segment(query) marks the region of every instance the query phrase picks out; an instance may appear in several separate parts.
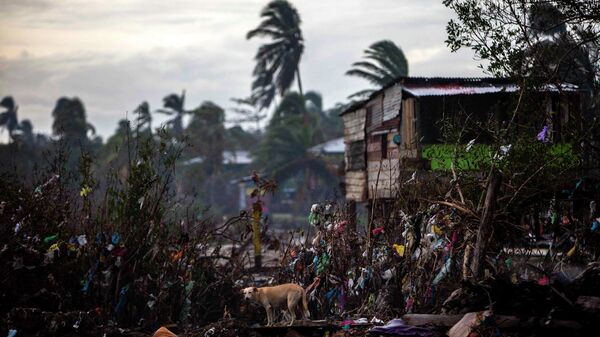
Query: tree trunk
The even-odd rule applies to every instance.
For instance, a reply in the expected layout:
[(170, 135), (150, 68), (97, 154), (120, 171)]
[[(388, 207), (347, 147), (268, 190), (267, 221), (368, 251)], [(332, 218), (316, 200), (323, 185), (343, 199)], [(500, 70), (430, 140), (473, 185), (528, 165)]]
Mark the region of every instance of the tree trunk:
[(473, 257), (471, 266), (471, 270), (475, 279), (479, 279), (481, 275), (482, 267), (488, 243), (492, 232), (493, 224), (493, 218), (498, 188), (501, 182), (501, 176), (498, 170), (493, 166), (489, 174), (487, 190), (478, 232), (475, 247), (473, 253)]
[(299, 64), (296, 69), (296, 74), (298, 85), (299, 92), (301, 97), (304, 98), (304, 96), (302, 86), (301, 78), (299, 70)]

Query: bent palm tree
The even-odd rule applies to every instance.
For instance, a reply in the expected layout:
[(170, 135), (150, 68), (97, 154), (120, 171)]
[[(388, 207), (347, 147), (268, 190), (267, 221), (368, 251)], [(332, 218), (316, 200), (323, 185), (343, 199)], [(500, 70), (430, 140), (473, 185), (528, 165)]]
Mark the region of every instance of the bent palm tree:
[(161, 109), (157, 110), (157, 112), (168, 115), (173, 115), (175, 116), (166, 123), (172, 126), (171, 127), (173, 131), (174, 136), (179, 139), (183, 134), (183, 118), (184, 114), (188, 113), (185, 109), (185, 90), (183, 90), (181, 95), (171, 94), (163, 98), (163, 105), (165, 109)]
[(262, 22), (254, 29), (247, 33), (247, 40), (257, 36), (269, 38), (273, 41), (260, 46), (255, 56), (256, 64), (253, 72), (254, 80), (252, 84), (252, 96), (259, 108), (264, 109), (271, 105), (277, 91), (281, 95), (285, 94), (296, 77), (300, 94), (303, 95), (299, 67), (300, 60), (304, 49), (303, 37), (300, 27), (301, 19), (295, 7), (285, 0), (273, 0), (261, 12)]
[[(382, 40), (374, 43), (364, 51), (364, 61), (356, 62), (352, 64), (352, 68), (346, 72), (346, 75), (360, 77), (365, 79), (378, 87), (382, 87), (399, 77), (408, 76), (408, 62), (402, 50), (393, 41), (387, 40)], [(368, 95), (375, 90), (369, 89), (361, 91), (350, 96), (351, 97)]]
[(52, 113), (54, 120), (52, 127), (54, 134), (66, 139), (69, 142), (75, 142), (85, 140), (87, 141), (87, 132), (91, 130), (94, 135), (95, 133), (95, 129), (91, 124), (87, 122), (85, 108), (82, 102), (77, 97), (70, 99), (62, 96), (57, 102), (55, 107)]
[(10, 96), (6, 96), (8, 97), (4, 97), (0, 103), (0, 106), (4, 107), (7, 111), (0, 113), (0, 126), (8, 130), (9, 137), (13, 140), (13, 135), (14, 131), (18, 128), (18, 121), (17, 114), (18, 106), (15, 104), (14, 99)]
[(328, 169), (325, 162), (316, 155), (309, 151), (310, 147), (318, 143), (321, 139), (317, 130), (309, 125), (305, 125), (298, 117), (289, 117), (286, 124), (273, 125), (268, 128), (265, 140), (258, 152), (258, 161), (264, 165), (265, 172), (273, 177), (277, 181), (283, 182), (298, 173), (304, 173), (307, 177), (320, 178), (326, 181), (334, 176)]
[(151, 126), (152, 118), (149, 105), (145, 100), (133, 112), (137, 115), (136, 120), (136, 133), (147, 132), (151, 132)]

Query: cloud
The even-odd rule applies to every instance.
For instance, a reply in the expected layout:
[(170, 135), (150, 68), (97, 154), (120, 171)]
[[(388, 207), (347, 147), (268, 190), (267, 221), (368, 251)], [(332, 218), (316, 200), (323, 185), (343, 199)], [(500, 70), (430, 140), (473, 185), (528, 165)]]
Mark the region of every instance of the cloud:
[[(0, 85), (0, 92), (13, 95), (20, 106), (20, 118), (30, 118), (36, 127), (48, 132), (51, 124), (51, 111), (56, 100), (62, 96), (72, 97), (77, 96), (84, 102), (90, 122), (95, 125), (99, 133), (106, 136), (113, 132), (119, 119), (123, 118), (144, 100), (148, 100), (152, 108), (159, 108), (163, 97), (172, 92), (178, 93), (185, 88), (187, 92), (187, 108), (193, 108), (205, 100), (211, 99), (222, 104), (228, 102), (229, 98), (246, 91), (249, 86), (249, 76), (226, 76), (226, 74), (248, 73), (236, 54), (207, 52), (199, 48), (173, 51), (158, 49), (125, 57), (112, 57), (108, 55), (83, 55), (71, 57), (63, 56), (0, 62), (0, 69), (3, 79)], [(228, 78), (220, 81), (214, 79)]]
[[(57, 99), (62, 96), (77, 96), (84, 101), (90, 121), (105, 138), (114, 132), (118, 121), (145, 99), (153, 109), (159, 108), (165, 95), (186, 89), (188, 109), (208, 99), (226, 108), (231, 106), (230, 97), (246, 97), (249, 93), (254, 52), (261, 41), (245, 39), (245, 33), (258, 24), (260, 10), (266, 1), (227, 0), (179, 1), (167, 2), (156, 0), (114, 0), (109, 4), (98, 0), (8, 1), (0, 0), (0, 7), (5, 17), (0, 26), (0, 95), (13, 95), (20, 106), (19, 117), (32, 119), (36, 130), (50, 133), (51, 112)], [(343, 75), (351, 64), (361, 58), (363, 50), (376, 40), (390, 39), (399, 44), (409, 59), (411, 76), (475, 76), (481, 74), (469, 51), (450, 53), (445, 45), (445, 25), (451, 14), (439, 1), (347, 0), (342, 3), (332, 0), (293, 1), (302, 16), (306, 47), (301, 66), (305, 90), (316, 90), (322, 93), (327, 107), (344, 100), (349, 94), (370, 86), (366, 81)]]

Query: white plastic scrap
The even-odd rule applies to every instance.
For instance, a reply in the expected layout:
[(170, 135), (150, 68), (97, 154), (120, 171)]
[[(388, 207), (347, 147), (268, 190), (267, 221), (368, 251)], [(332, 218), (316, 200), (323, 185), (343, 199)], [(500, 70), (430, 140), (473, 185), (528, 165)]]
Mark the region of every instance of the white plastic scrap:
[(156, 296), (154, 294), (150, 294), (150, 299), (147, 303), (148, 308), (152, 309), (156, 302)]
[(415, 170), (412, 174), (411, 178), (404, 183), (407, 184), (408, 184), (408, 183), (416, 181), (417, 170), (416, 172)]
[(475, 139), (473, 139), (469, 141), (466, 147), (466, 152), (469, 152), (472, 148), (475, 143)]
[(504, 145), (500, 146), (499, 152), (495, 154), (494, 157), (495, 160), (500, 160), (504, 159), (511, 149), (512, 148), (512, 144), (507, 144), (509, 145)]
[(207, 337), (213, 336), (214, 335), (216, 331), (214, 327), (211, 328), (205, 332), (204, 336)]
[(87, 244), (87, 240), (86, 235), (80, 235), (77, 237), (77, 241), (80, 246), (85, 246)]
[(388, 269), (382, 273), (382, 279), (387, 280), (389, 280), (394, 277), (393, 276), (394, 270), (396, 268), (390, 268), (392, 269)]
[(73, 324), (73, 328), (76, 329), (78, 329), (81, 323), (82, 319), (82, 316), (80, 311), (79, 316), (79, 317), (77, 321)]

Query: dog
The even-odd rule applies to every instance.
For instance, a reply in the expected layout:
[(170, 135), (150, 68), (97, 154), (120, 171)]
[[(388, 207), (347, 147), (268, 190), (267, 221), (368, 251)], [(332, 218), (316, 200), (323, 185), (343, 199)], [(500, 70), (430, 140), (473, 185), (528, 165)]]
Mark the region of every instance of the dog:
[(176, 335), (165, 327), (160, 327), (153, 335), (152, 337), (177, 337), (177, 335)]
[(291, 320), (289, 326), (293, 325), (296, 318), (296, 308), (300, 305), (300, 301), (302, 301), (302, 306), (301, 310), (303, 319), (306, 319), (310, 317), (310, 313), (308, 309), (308, 304), (305, 291), (300, 285), (288, 283), (276, 286), (256, 288), (257, 287), (249, 287), (241, 290), (244, 300), (252, 300), (260, 303), (265, 309), (267, 316), (267, 326), (273, 326), (273, 311), (287, 302), (287, 306), (288, 312), (291, 316)]

